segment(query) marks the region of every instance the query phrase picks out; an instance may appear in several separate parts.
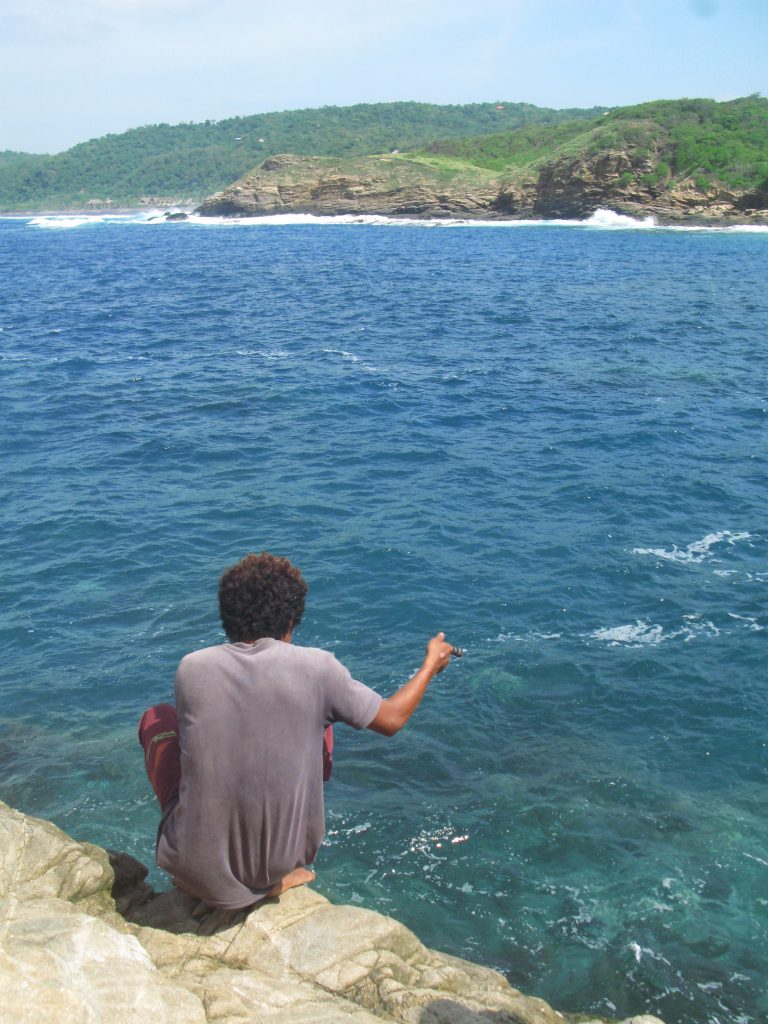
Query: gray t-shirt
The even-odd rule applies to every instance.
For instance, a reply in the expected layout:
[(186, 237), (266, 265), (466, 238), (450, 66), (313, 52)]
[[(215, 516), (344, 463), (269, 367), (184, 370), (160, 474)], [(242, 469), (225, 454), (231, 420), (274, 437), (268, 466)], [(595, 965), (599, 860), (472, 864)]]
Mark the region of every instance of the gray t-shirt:
[(341, 721), (360, 729), (369, 725), (380, 708), (381, 697), (353, 677), (330, 653), (266, 638), (253, 644), (225, 644), (193, 652), (182, 659), (176, 675), (175, 690), (181, 749), (181, 783), (179, 799), (162, 824), (156, 860), (186, 892), (227, 910), (249, 906), (293, 869), (313, 862), (324, 835), (322, 739), (325, 726)]

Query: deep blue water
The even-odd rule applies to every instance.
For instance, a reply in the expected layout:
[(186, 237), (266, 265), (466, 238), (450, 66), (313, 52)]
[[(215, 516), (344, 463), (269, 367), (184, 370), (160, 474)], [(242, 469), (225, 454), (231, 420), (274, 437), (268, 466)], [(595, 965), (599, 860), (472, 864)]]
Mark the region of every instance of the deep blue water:
[(249, 550), (271, 549), (298, 562), (310, 583), (308, 610), (295, 641), (332, 649), (357, 677), (388, 694), (418, 666), (425, 640), (440, 628), (468, 653), (436, 680), (408, 729), (393, 739), (338, 729), (334, 778), (326, 790), (328, 841), (316, 863), (320, 892), (398, 916), (429, 945), (499, 967), (519, 987), (567, 1011), (613, 1015), (654, 1012), (671, 1024), (755, 1024), (767, 1017), (768, 813), (766, 734), (768, 342), (768, 233), (662, 231), (563, 226), (451, 227), (357, 224), (197, 225), (98, 220), (0, 221), (2, 484), (0, 799), (51, 819), (79, 838), (127, 850), (150, 864), (157, 816), (134, 731), (142, 708), (171, 694), (174, 668), (185, 651), (222, 640), (215, 604), (218, 573)]

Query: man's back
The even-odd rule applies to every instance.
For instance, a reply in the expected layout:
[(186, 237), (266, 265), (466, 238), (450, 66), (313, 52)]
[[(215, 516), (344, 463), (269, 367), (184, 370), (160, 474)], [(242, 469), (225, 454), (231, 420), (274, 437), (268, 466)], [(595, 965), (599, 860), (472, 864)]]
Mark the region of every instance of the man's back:
[(182, 888), (216, 906), (233, 909), (250, 905), (293, 869), (312, 863), (323, 837), (322, 738), (325, 726), (339, 720), (361, 729), (367, 726), (377, 713), (382, 699), (366, 686), (353, 680), (346, 669), (329, 653), (265, 637), (255, 643), (224, 644), (186, 655), (176, 675), (176, 699), (181, 747), (181, 787), (178, 802), (165, 819), (158, 845), (158, 864), (172, 874)]

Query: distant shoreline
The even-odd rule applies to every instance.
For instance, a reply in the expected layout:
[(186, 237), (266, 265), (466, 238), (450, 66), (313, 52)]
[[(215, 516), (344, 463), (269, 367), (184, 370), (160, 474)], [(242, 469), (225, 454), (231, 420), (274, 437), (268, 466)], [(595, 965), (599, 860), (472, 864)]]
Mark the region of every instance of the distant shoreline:
[(85, 143), (57, 155), (0, 152), (0, 204), (11, 204), (0, 216), (131, 216), (139, 210), (198, 212), (202, 215), (247, 217), (285, 213), (423, 218), (547, 220), (587, 218), (601, 208), (635, 218), (653, 216), (659, 226), (765, 226), (768, 222), (768, 99), (755, 94), (724, 102), (701, 98), (651, 101), (623, 107), (557, 110), (504, 101), (446, 106), (405, 102), (288, 111), (196, 124), (147, 126)]
[[(533, 217), (522, 214), (517, 216), (457, 214), (443, 217), (414, 213), (398, 215), (387, 212), (368, 211), (352, 214), (347, 210), (335, 212), (323, 211), (301, 211), (307, 215), (327, 220), (344, 217), (379, 217), (389, 220), (431, 221), (448, 223), (473, 221), (482, 224), (498, 224), (527, 222), (533, 224), (556, 221), (569, 222), (586, 222), (600, 209), (639, 222), (651, 217), (658, 228), (768, 228), (768, 216), (740, 218), (725, 215), (717, 216), (692, 215), (675, 217), (664, 216), (655, 211), (629, 213), (607, 207), (601, 207), (591, 213), (581, 217)], [(159, 218), (171, 213), (182, 213), (189, 217), (201, 208), (188, 206), (150, 207), (144, 205), (98, 209), (72, 208), (19, 211), (0, 211), (0, 220), (27, 220), (39, 217), (82, 217), (129, 216), (141, 213), (153, 214)], [(221, 219), (233, 222), (256, 221), (282, 216), (289, 217), (299, 212), (292, 209), (249, 215), (215, 215), (198, 214), (203, 219)]]
[(182, 212), (189, 215), (198, 208), (180, 205), (169, 207), (162, 206), (152, 207), (145, 205), (135, 206), (107, 207), (97, 209), (80, 207), (21, 211), (5, 211), (0, 209), (0, 218), (7, 219), (27, 219), (31, 217), (60, 216), (83, 216), (128, 215), (143, 212)]

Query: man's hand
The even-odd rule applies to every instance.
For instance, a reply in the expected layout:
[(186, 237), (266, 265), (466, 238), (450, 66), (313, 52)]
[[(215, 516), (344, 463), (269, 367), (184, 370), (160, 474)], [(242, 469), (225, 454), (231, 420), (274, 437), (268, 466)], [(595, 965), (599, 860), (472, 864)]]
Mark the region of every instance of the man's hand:
[(445, 634), (441, 631), (428, 642), (425, 657), (421, 667), (413, 677), (392, 696), (383, 700), (379, 710), (368, 728), (381, 734), (389, 736), (393, 735), (403, 727), (418, 706), (431, 680), (447, 666), (453, 653), (458, 653), (458, 650), (445, 640)]
[(445, 633), (439, 632), (428, 642), (423, 667), (430, 669), (433, 676), (442, 671), (450, 661), (452, 655), (456, 649), (450, 644), (445, 641)]

